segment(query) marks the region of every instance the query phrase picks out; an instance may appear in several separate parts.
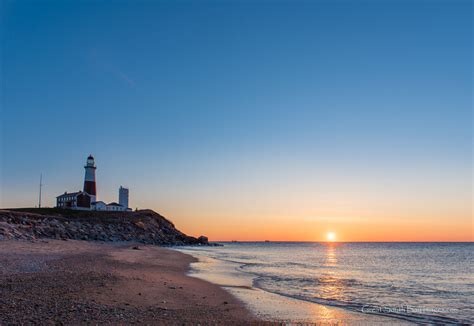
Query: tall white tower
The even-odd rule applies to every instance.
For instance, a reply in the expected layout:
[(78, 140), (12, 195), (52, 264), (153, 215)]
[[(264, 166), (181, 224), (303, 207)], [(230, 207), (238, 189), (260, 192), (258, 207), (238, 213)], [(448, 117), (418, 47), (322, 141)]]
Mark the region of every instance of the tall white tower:
[(84, 167), (85, 169), (84, 190), (83, 191), (87, 193), (91, 196), (91, 201), (94, 202), (96, 201), (96, 187), (95, 172), (96, 168), (93, 155), (89, 155), (87, 159), (86, 166)]
[(127, 208), (128, 208), (129, 202), (129, 189), (124, 187), (120, 186), (119, 191), (119, 204), (124, 207)]

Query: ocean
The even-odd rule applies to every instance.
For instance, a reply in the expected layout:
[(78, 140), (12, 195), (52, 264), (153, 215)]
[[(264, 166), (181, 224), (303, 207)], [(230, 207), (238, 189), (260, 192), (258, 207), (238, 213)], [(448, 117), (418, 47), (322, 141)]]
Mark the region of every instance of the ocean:
[(348, 311), (394, 318), (404, 322), (427, 323), (472, 323), (474, 319), (474, 243), (313, 243), (240, 242), (236, 243), (223, 243), (224, 247), (191, 247), (180, 250), (200, 258), (200, 262), (192, 267), (191, 274), (208, 275), (204, 278), (224, 286), (232, 287), (239, 284), (239, 279), (248, 279), (251, 287), (259, 290), (295, 300), (340, 308)]

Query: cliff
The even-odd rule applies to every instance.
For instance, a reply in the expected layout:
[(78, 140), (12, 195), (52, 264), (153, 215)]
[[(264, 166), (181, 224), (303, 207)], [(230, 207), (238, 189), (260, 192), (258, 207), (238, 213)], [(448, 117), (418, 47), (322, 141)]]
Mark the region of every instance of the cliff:
[(151, 210), (141, 210), (133, 212), (76, 211), (51, 208), (43, 208), (39, 209), (32, 208), (28, 209), (16, 209), (0, 210), (0, 239), (20, 239), (29, 240), (45, 238), (68, 240), (66, 239), (100, 241), (129, 241), (159, 245), (189, 245), (208, 244), (207, 238), (203, 236), (196, 238), (186, 235), (175, 228), (174, 224), (159, 214)]

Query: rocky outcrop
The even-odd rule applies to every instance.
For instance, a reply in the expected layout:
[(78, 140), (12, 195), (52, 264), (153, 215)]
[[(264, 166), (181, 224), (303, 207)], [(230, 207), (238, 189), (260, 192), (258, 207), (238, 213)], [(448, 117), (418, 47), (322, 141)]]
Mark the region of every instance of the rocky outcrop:
[(152, 210), (141, 210), (133, 212), (111, 212), (77, 211), (54, 209), (17, 209), (13, 210), (0, 210), (0, 239), (22, 239), (29, 240), (45, 238), (56, 239), (65, 239), (100, 241), (129, 241), (159, 245), (209, 245), (207, 237), (202, 236), (198, 238), (188, 236), (176, 229), (172, 222)]

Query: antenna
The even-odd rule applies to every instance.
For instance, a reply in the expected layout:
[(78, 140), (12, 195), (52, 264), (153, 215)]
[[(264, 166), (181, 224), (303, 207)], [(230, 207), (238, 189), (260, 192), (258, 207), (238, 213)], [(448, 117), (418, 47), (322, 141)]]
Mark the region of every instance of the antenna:
[(42, 192), (42, 185), (43, 187), (42, 180), (42, 172), (40, 175), (39, 191), (39, 202), (38, 207), (41, 208)]

